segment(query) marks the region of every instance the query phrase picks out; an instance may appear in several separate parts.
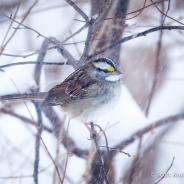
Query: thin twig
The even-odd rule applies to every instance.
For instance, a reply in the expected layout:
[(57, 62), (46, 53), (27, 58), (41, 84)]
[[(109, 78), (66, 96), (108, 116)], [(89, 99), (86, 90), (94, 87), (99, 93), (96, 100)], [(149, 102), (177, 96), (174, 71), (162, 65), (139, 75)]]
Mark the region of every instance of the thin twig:
[[(132, 36), (125, 37), (116, 42), (105, 48), (93, 54), (88, 56), (86, 59), (87, 60), (94, 58), (100, 54), (101, 54), (108, 50), (108, 49), (112, 49), (112, 48), (117, 46), (123, 43), (128, 41), (142, 36), (146, 36), (148, 34), (161, 30), (184, 30), (184, 26), (160, 26), (150, 29), (147, 30), (136, 34), (130, 35)], [(38, 35), (44, 37), (42, 38), (46, 38), (46, 37), (42, 35), (42, 34), (37, 31), (22, 24), (20, 24), (26, 28), (31, 30), (37, 33)], [(3, 15), (5, 16), (10, 19), (11, 19), (11, 18), (7, 16), (4, 13)], [(19, 25), (20, 23), (16, 21)]]
[[(156, 58), (154, 70), (153, 81), (151, 88), (151, 90), (148, 100), (148, 104), (146, 108), (146, 109), (145, 113), (147, 117), (149, 112), (149, 111), (153, 97), (155, 93), (158, 81), (159, 71), (161, 59), (162, 45), (163, 30), (160, 30), (159, 35), (158, 43), (157, 45)], [(162, 13), (160, 19), (160, 24), (163, 25), (164, 16)], [(164, 12), (164, 4), (162, 4), (162, 9)]]
[[(31, 119), (30, 121), (30, 119), (16, 113), (8, 109), (1, 108), (0, 111), (1, 112), (5, 114), (7, 114), (11, 116), (15, 117), (19, 119), (25, 123), (27, 123), (31, 125), (34, 125), (32, 121)], [(43, 130), (48, 131), (46, 132), (52, 133), (53, 132), (52, 129), (51, 129), (48, 127), (44, 125), (42, 125)]]
[[(50, 121), (49, 121), (53, 126), (53, 132), (56, 137), (60, 136), (59, 135), (59, 132), (61, 125), (62, 127), (61, 123), (63, 123), (58, 116), (51, 107), (45, 107), (44, 106), (43, 111), (45, 115)], [(79, 157), (83, 158), (89, 154), (88, 150), (82, 149), (81, 149), (78, 147), (77, 146), (73, 140), (68, 136), (67, 138), (70, 143), (70, 148), (72, 149), (72, 153)], [(65, 146), (65, 148), (67, 148), (66, 141), (62, 140), (63, 146)], [(63, 136), (67, 135), (66, 134), (66, 132), (63, 132)]]
[(87, 60), (88, 56), (92, 43), (93, 38), (95, 33), (96, 25), (100, 23), (104, 17), (104, 16), (107, 12), (112, 4), (112, 0), (111, 2), (107, 1), (105, 5), (105, 8), (98, 13), (98, 15), (94, 15), (94, 17), (90, 17), (92, 18), (88, 21), (89, 26), (87, 36), (85, 43), (85, 45), (83, 53), (80, 59), (79, 60), (79, 66), (81, 65)]
[[(64, 43), (73, 37), (78, 34), (82, 31), (89, 26), (88, 21), (86, 24), (74, 33), (63, 40), (61, 43)], [(119, 19), (121, 19), (123, 18), (115, 17), (111, 17), (109, 18), (101, 19), (104, 20)], [(141, 9), (125, 14), (127, 15), (135, 13), (142, 11), (142, 7)], [(154, 4), (164, 2), (169, 0), (162, 0), (160, 1), (154, 2)], [(153, 5), (153, 3), (150, 4), (144, 7), (147, 8)], [(126, 18), (123, 19), (126, 20)], [(98, 22), (97, 25), (99, 24)]]
[[(178, 121), (179, 120), (183, 120), (184, 118), (184, 114), (178, 114), (176, 115), (170, 116), (159, 120), (147, 126), (142, 129), (139, 130), (134, 133), (128, 138), (127, 139), (122, 141), (115, 146), (113, 147), (116, 149), (123, 149), (127, 146), (133, 142), (138, 138), (151, 131), (152, 130), (154, 129), (152, 128), (157, 128), (161, 126), (166, 125), (170, 123), (174, 123)], [(116, 152), (112, 150), (111, 153), (111, 154), (115, 155)]]
[[(132, 157), (131, 156), (130, 154), (119, 149), (108, 147), (108, 149), (115, 150), (117, 152), (122, 153), (128, 156), (128, 157)], [(98, 146), (100, 147), (107, 148), (107, 146)]]
[(142, 141), (142, 137), (140, 137), (138, 146), (137, 151), (137, 153), (134, 157), (129, 170), (128, 173), (129, 171), (128, 184), (131, 184), (137, 181), (135, 181), (135, 176), (137, 168), (140, 168), (138, 167), (140, 160), (139, 162), (140, 158), (140, 153), (141, 149), (142, 145), (141, 147)]
[[(60, 155), (59, 157), (60, 153), (60, 146), (62, 142), (63, 138), (64, 131), (64, 127), (66, 119), (66, 115), (65, 117), (62, 124), (61, 125), (59, 130), (59, 134), (57, 139), (56, 154), (55, 163), (56, 161), (57, 166), (59, 166), (59, 161)], [(55, 169), (54, 168), (53, 179), (53, 184), (56, 184), (57, 180), (56, 179), (56, 174), (57, 174)], [(68, 154), (68, 151), (67, 152)]]
[[(43, 50), (36, 50), (36, 51), (29, 54), (20, 55), (16, 54), (12, 54), (6, 53), (2, 52), (4, 53), (0, 53), (0, 55), (2, 55), (12, 57), (17, 57), (26, 58), (33, 55), (39, 54), (41, 52), (46, 52)], [(52, 47), (47, 48), (47, 50), (56, 49), (57, 47), (56, 46), (52, 46)]]
[[(162, 3), (170, 0), (159, 0), (161, 1), (157, 1), (153, 3), (151, 3), (147, 5), (145, 5), (144, 9), (145, 9), (154, 5), (155, 4)], [(106, 20), (116, 19), (119, 20), (117, 19), (124, 20), (128, 20), (133, 18), (134, 17), (128, 18), (114, 17), (110, 17), (103, 19)], [(139, 9), (125, 14), (125, 16), (130, 15), (135, 13), (139, 13), (141, 10), (142, 12), (142, 8)]]
[[(44, 60), (48, 46), (49, 46), (49, 41), (46, 39), (45, 39), (42, 44), (41, 49), (42, 50), (44, 50), (44, 52), (40, 52), (37, 58), (37, 62), (38, 62), (42, 63), (40, 65), (38, 64), (36, 65), (34, 73), (34, 78), (37, 86), (39, 86), (40, 78), (41, 74), (42, 64)], [(39, 92), (39, 90), (38, 88), (36, 92)]]
[(168, 18), (182, 25), (184, 25), (184, 23), (181, 22), (169, 16), (160, 10), (157, 5), (153, 3), (153, 0), (151, 0), (151, 1), (155, 7), (160, 13), (164, 15)]
[[(65, 59), (67, 59), (68, 64), (72, 65), (74, 68), (78, 68), (76, 66), (76, 61), (70, 53), (63, 47), (62, 43), (55, 38), (53, 37), (47, 37), (42, 34), (34, 29), (30, 28), (30, 27), (23, 24), (14, 19), (13, 20), (13, 21), (22, 26), (26, 29), (30, 30), (36, 33), (37, 33), (38, 36), (36, 37), (40, 37), (40, 36), (44, 38), (45, 40), (49, 40), (48, 41), (56, 46), (58, 50)], [(11, 17), (10, 17), (5, 14), (1, 12), (1, 14), (2, 14), (9, 19), (12, 20)], [(45, 50), (42, 51), (45, 52)]]
[(78, 34), (82, 31), (89, 26), (88, 22), (78, 30), (71, 35), (65, 38), (61, 43), (63, 44), (70, 39)]
[(74, 1), (69, 0), (64, 0), (75, 9), (84, 19), (86, 21), (88, 21), (88, 16), (77, 6), (78, 5), (73, 2)]
[[(28, 14), (31, 15), (37, 14), (47, 11), (52, 11), (54, 9), (58, 9), (65, 8), (67, 5), (60, 2), (60, 3), (52, 5), (49, 4), (49, 6), (45, 7), (36, 8), (34, 11), (34, 9)], [(21, 14), (16, 17), (19, 19), (25, 16), (25, 14)], [(8, 20), (1, 20), (0, 23), (3, 23), (7, 21)]]
[[(167, 10), (163, 19), (163, 25), (165, 21), (167, 16), (170, 9), (170, 0), (168, 0), (168, 6)], [(163, 6), (164, 8), (164, 5)]]
[(153, 184), (158, 184), (160, 181), (164, 179), (166, 175), (169, 171), (173, 165), (175, 158), (174, 156), (172, 160), (172, 161), (169, 167), (160, 179), (155, 183)]
[[(106, 173), (108, 173), (110, 169), (111, 165), (111, 161), (109, 148), (108, 143), (107, 137), (104, 131), (99, 125), (95, 124), (93, 125), (96, 126), (97, 126), (103, 134), (105, 138), (106, 147), (107, 151), (108, 159), (108, 163), (107, 172)], [(99, 147), (100, 147), (100, 146), (99, 145)], [(104, 163), (104, 165), (105, 165), (105, 164)], [(106, 174), (106, 175), (107, 175), (108, 174)]]
[[(0, 176), (0, 179), (6, 180), (11, 179), (18, 179), (25, 178), (29, 178), (33, 177), (33, 174), (28, 174), (24, 175), (19, 175), (15, 176), (17, 175), (11, 176), (13, 175), (7, 176)], [(53, 166), (53, 163), (50, 163), (50, 164), (46, 166), (46, 167), (39, 170), (39, 174), (40, 174), (46, 171), (49, 167)], [(63, 153), (63, 154), (59, 156), (62, 157), (66, 155), (68, 153)]]
[(48, 38), (50, 42), (50, 43), (55, 44), (53, 45), (57, 46), (57, 48), (59, 52), (59, 54), (60, 52), (62, 56), (66, 59), (67, 59), (67, 64), (72, 65), (76, 70), (77, 66), (77, 62), (69, 52), (63, 47), (62, 43), (55, 38), (54, 37), (50, 37)]
[(35, 65), (35, 64), (38, 65), (57, 65), (58, 66), (67, 65), (67, 63), (63, 62), (46, 62), (32, 61), (28, 61), (24, 62), (20, 62), (12, 63), (4, 65), (2, 65), (1, 64), (0, 69), (14, 66), (25, 65), (31, 64), (32, 66), (32, 64)]
[(15, 28), (15, 30), (18, 30), (20, 26), (21, 26), (26, 29), (30, 30), (36, 33), (37, 34), (37, 38), (41, 36), (42, 37), (46, 39), (47, 37), (42, 34), (34, 29), (29, 27), (29, 26), (24, 25), (23, 23), (11, 18), (11, 16), (7, 16), (5, 13), (1, 12), (0, 13), (4, 15), (2, 16), (4, 16), (9, 19), (17, 23), (19, 26), (18, 28)]
[[(7, 41), (3, 46), (3, 49), (1, 50), (2, 52), (11, 40), (15, 34), (17, 30), (27, 17), (35, 5), (37, 4), (38, 0), (35, 0), (34, 3), (33, 3), (25, 14), (19, 25), (18, 24), (17, 29), (14, 30), (14, 31)], [(14, 17), (13, 20), (11, 16), (8, 18), (15, 22), (15, 21)], [(6, 17), (9, 17), (4, 14), (4, 13), (0, 12), (1, 13)]]
[[(39, 136), (46, 150), (46, 151), (51, 159), (53, 163), (56, 168), (58, 175), (58, 176), (61, 182), (61, 179), (59, 171), (57, 166), (53, 158), (46, 145), (41, 135), (40, 136), (39, 128), (37, 124), (34, 120), (33, 115), (32, 115), (30, 110), (25, 102), (24, 103), (25, 105), (32, 120), (32, 121), (36, 128), (37, 132), (37, 133)], [(13, 80), (11, 79), (12, 82), (19, 93), (20, 93), (20, 92), (17, 87)]]
[[(34, 180), (35, 184), (38, 184), (38, 177), (39, 167), (40, 147), (40, 136), (42, 133), (42, 127), (43, 123), (42, 120), (42, 116), (41, 112), (42, 112), (41, 108), (41, 104), (37, 101), (33, 101), (36, 111), (38, 118), (38, 131), (36, 136), (35, 153), (34, 171)], [(45, 52), (40, 52), (37, 58), (37, 62), (38, 61), (42, 63), (46, 54), (46, 49), (48, 47), (49, 43), (47, 39), (46, 38), (42, 44), (41, 49), (41, 50), (45, 50)], [(36, 85), (39, 86), (41, 74), (42, 65), (36, 65), (34, 72), (34, 78)], [(38, 93), (40, 89), (39, 87), (33, 91), (37, 93)]]
[[(141, 14), (144, 10), (146, 6), (146, 1), (148, 0), (144, 0), (144, 2), (143, 6), (140, 10), (137, 15), (135, 15), (132, 17), (127, 18), (125, 17), (126, 18), (121, 18), (122, 21), (122, 19), (126, 20), (130, 20), (135, 18), (139, 16), (140, 14), (141, 16)], [(125, 15), (126, 15), (126, 14), (125, 13)], [(119, 18), (119, 17), (118, 16), (118, 18)]]
[(94, 34), (95, 26), (95, 22), (96, 20), (92, 18), (91, 19), (89, 22), (89, 27), (87, 37), (85, 43), (85, 47), (82, 55), (79, 61), (79, 65), (81, 65), (85, 62), (87, 57), (92, 43), (92, 39)]
[[(5, 48), (5, 47), (4, 43), (11, 29), (13, 22), (14, 21), (11, 21), (7, 31), (5, 35), (1, 44), (1, 49), (0, 54)], [(19, 2), (14, 15), (12, 19), (15, 19), (19, 10), (21, 3)], [(3, 47), (3, 45), (4, 45), (4, 46)]]
[(94, 58), (100, 54), (101, 54), (107, 51), (108, 50), (113, 48), (125, 42), (138, 38), (143, 36), (147, 36), (147, 34), (148, 34), (162, 30), (170, 30), (168, 31), (175, 30), (184, 30), (184, 26), (157, 26), (159, 27), (155, 27), (139, 33), (128, 36), (121, 39), (120, 40), (115, 42), (116, 43), (113, 43), (109, 46), (95, 53), (88, 56), (87, 59), (88, 60)]
[(67, 153), (67, 157), (66, 158), (64, 171), (63, 176), (61, 183), (62, 184), (64, 184), (65, 174), (66, 176), (66, 171), (68, 163), (69, 153), (70, 155), (68, 148), (68, 134), (70, 122), (70, 118), (68, 121), (66, 135), (66, 143), (67, 147), (66, 145)]
[[(33, 124), (34, 124), (37, 131), (37, 136), (38, 134), (39, 138), (43, 144), (46, 150), (46, 151), (51, 159), (55, 167), (60, 181), (61, 181), (61, 177), (57, 166), (53, 158), (46, 145), (41, 135), (41, 133), (39, 127), (35, 121), (34, 120), (33, 115), (32, 115), (30, 110), (25, 102), (24, 103), (32, 120)], [(19, 93), (20, 95), (20, 92), (13, 80), (11, 78), (12, 82)], [(34, 172), (34, 177), (35, 181), (37, 181), (36, 174), (35, 170)], [(36, 165), (35, 163), (36, 166), (37, 163), (36, 158), (35, 160)], [(39, 148), (39, 145), (40, 144), (36, 143), (38, 146)], [(40, 114), (39, 116), (41, 116), (41, 114), (39, 111)], [(36, 171), (36, 167), (35, 165), (35, 169)], [(40, 109), (38, 109), (39, 110), (40, 112)]]
[(40, 151), (40, 137), (42, 133), (43, 128), (42, 127), (43, 124), (42, 121), (41, 108), (39, 103), (38, 102), (34, 102), (34, 103), (36, 110), (38, 118), (38, 131), (36, 137), (35, 150), (35, 154), (34, 169), (34, 173), (33, 175), (35, 184), (38, 184), (39, 183), (38, 180), (39, 167)]
[[(111, 9), (112, 13), (110, 13), (116, 16), (114, 17), (119, 17), (124, 19), (113, 19), (115, 20), (111, 21), (112, 23), (112, 28), (110, 28), (110, 35), (113, 37), (104, 45), (110, 45), (118, 40), (122, 38), (126, 25), (125, 27), (125, 21), (126, 13), (127, 13), (130, 0), (120, 0), (116, 2), (118, 3), (113, 3), (115, 4), (114, 11), (112, 7)], [(121, 45), (119, 45), (106, 52), (105, 54), (113, 59), (118, 63), (120, 59)], [(142, 8), (142, 12), (144, 9), (144, 8)], [(97, 46), (99, 47), (98, 51), (101, 47)], [(145, 3), (145, 1), (143, 6), (144, 7)], [(99, 44), (100, 45), (103, 43)], [(141, 14), (141, 11), (140, 12)]]

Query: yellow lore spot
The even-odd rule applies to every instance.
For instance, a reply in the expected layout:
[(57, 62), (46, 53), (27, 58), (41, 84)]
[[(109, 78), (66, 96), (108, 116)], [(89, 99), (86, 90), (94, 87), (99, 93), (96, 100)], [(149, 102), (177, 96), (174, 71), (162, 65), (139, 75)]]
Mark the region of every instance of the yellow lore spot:
[(110, 71), (114, 71), (115, 70), (114, 67), (109, 65), (108, 67), (107, 65), (107, 70)]

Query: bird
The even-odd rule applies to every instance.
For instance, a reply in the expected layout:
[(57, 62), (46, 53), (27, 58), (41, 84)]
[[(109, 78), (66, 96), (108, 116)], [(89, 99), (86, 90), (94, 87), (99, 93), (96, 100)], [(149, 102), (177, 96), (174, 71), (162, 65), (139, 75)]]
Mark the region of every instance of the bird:
[(79, 68), (67, 77), (64, 81), (50, 89), (48, 92), (30, 93), (0, 96), (0, 101), (5, 100), (42, 100), (42, 106), (48, 105), (49, 106), (60, 106), (62, 111), (68, 115), (72, 120), (72, 118), (76, 119), (81, 122), (85, 123), (94, 122), (101, 117), (113, 109), (117, 105), (120, 98), (121, 93), (122, 89), (122, 72), (118, 68), (117, 64), (113, 59), (106, 57), (102, 57), (90, 61), (86, 63)]

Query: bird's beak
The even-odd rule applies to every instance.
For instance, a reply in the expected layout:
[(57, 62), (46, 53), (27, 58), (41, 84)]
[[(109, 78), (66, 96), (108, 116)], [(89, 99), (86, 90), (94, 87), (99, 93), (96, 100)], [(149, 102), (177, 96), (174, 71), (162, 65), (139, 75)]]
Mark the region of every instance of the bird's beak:
[(106, 76), (106, 80), (111, 81), (117, 81), (122, 80), (123, 74), (120, 70), (115, 70), (117, 71), (113, 71), (107, 78)]
[(123, 73), (119, 70), (117, 70), (113, 72), (112, 71), (111, 75), (115, 76), (119, 76), (117, 77), (121, 78), (123, 77)]
[(123, 74), (120, 70), (116, 70), (115, 73), (118, 75), (123, 75)]

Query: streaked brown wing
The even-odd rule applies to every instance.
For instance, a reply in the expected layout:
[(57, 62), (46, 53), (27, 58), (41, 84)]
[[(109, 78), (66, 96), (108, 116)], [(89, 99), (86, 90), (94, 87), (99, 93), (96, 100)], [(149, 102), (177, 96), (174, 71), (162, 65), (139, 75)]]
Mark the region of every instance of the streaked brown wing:
[(71, 103), (75, 102), (82, 99), (91, 97), (91, 95), (95, 95), (92, 91), (97, 84), (98, 86), (98, 81), (94, 79), (93, 79), (87, 74), (88, 70), (80, 69), (82, 70), (78, 70), (65, 79), (62, 83), (57, 85), (48, 92), (48, 95), (44, 101), (44, 105), (49, 105), (53, 106), (58, 105), (64, 106)]

